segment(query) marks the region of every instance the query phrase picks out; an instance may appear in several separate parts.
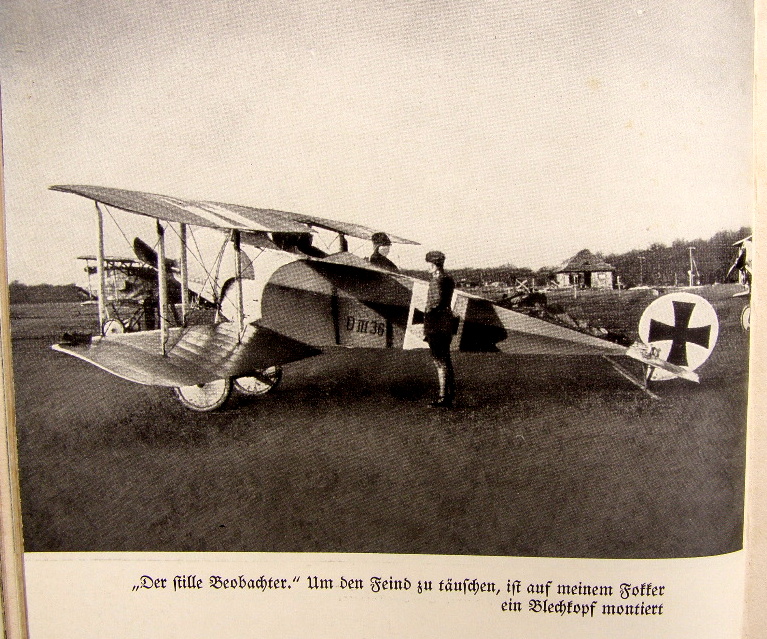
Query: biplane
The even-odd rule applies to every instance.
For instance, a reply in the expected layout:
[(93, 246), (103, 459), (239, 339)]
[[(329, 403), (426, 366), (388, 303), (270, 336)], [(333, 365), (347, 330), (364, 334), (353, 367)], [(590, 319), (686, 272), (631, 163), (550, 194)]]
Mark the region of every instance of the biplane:
[[(100, 296), (104, 298), (104, 311), (101, 318), (101, 333), (110, 334), (155, 329), (158, 323), (157, 312), (158, 287), (156, 253), (138, 237), (133, 241), (133, 249), (136, 257), (104, 256), (102, 263), (103, 276), (103, 286), (100, 295), (93, 285), (93, 276), (99, 276), (98, 256), (92, 255), (78, 256), (78, 260), (85, 262), (84, 270), (87, 275), (87, 285), (88, 303), (97, 302)], [(180, 300), (180, 284), (172, 274), (177, 271), (175, 260), (167, 260), (168, 297), (172, 305)]]
[[(95, 202), (99, 234), (97, 264), (101, 301), (105, 284), (103, 213), (110, 208), (155, 219), (159, 329), (105, 335), (53, 345), (54, 350), (79, 358), (121, 378), (141, 384), (171, 387), (183, 405), (195, 411), (211, 411), (224, 405), (234, 387), (243, 394), (257, 395), (271, 391), (281, 381), (282, 365), (338, 348), (424, 350), (423, 325), (428, 281), (376, 267), (348, 250), (349, 238), (369, 241), (377, 229), (308, 215), (102, 187), (53, 185), (52, 190), (79, 195)], [(456, 289), (452, 302), (456, 328), (452, 348), (462, 352), (503, 353), (509, 355), (591, 355), (604, 357), (618, 373), (656, 398), (647, 388), (648, 380), (676, 378), (699, 382), (696, 370), (712, 351), (718, 335), (717, 315), (706, 299), (684, 292), (659, 297), (646, 309), (639, 326), (640, 340), (627, 346), (523, 313), (500, 307), (485, 299)], [(200, 256), (192, 229), (212, 229), (222, 235), (223, 244), (209, 278), (197, 296), (214, 304), (216, 315), (198, 323), (190, 302), (189, 255)], [(179, 243), (180, 312), (176, 321), (169, 309), (166, 236), (173, 232)], [(314, 247), (312, 238), (321, 231), (335, 235), (331, 252)], [(625, 356), (642, 363), (644, 375), (634, 376), (616, 359)], [(392, 243), (416, 245), (414, 241), (390, 234)], [(225, 245), (232, 255), (227, 267), (222, 266)], [(107, 311), (100, 300), (99, 309), (102, 326)]]

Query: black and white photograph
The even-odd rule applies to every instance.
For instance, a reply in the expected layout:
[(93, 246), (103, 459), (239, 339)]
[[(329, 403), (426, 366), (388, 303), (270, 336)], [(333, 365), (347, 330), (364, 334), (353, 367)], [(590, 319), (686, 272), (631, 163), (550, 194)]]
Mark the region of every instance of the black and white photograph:
[(24, 549), (26, 553), (97, 551), (364, 553), (623, 559), (687, 558), (729, 554), (743, 548), (745, 470), (753, 243), (753, 4), (744, 0), (298, 1), (4, 1), (0, 7), (0, 63), (5, 205), (14, 391)]

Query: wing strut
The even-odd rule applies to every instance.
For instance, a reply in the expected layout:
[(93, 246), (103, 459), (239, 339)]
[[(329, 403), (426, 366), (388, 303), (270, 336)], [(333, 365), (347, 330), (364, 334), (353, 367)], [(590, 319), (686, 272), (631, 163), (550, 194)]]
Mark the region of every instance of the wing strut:
[(168, 298), (166, 268), (164, 229), (158, 218), (156, 224), (158, 239), (158, 282), (159, 304), (160, 338), (161, 354), (166, 356), (166, 345), (168, 337), (167, 315), (168, 307)]
[(189, 309), (188, 269), (187, 256), (187, 224), (182, 222), (180, 225), (180, 234), (181, 252), (180, 259), (181, 281), (182, 326), (186, 326)]
[(98, 284), (98, 300), (99, 322), (99, 332), (102, 332), (107, 318), (106, 314), (105, 279), (104, 233), (104, 226), (103, 213), (100, 207), (100, 203), (96, 200), (95, 204), (97, 213), (98, 239), (97, 264)]
[(232, 239), (234, 247), (235, 271), (235, 278), (237, 301), (237, 325), (239, 337), (243, 336), (244, 318), (243, 291), (242, 276), (242, 271), (241, 238), (239, 230), (235, 229), (232, 232)]

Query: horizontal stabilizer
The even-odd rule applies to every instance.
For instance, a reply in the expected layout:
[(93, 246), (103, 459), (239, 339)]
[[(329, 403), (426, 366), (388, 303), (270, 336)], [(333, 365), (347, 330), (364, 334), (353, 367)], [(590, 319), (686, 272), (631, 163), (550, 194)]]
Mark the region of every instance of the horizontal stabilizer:
[(470, 352), (499, 351), (512, 355), (624, 355), (626, 348), (618, 344), (584, 332), (522, 313), (499, 307), (484, 299), (468, 295), (462, 292), (458, 295), (466, 300), (462, 314), (462, 325), (460, 329), (460, 350)]
[(630, 357), (647, 365), (655, 368), (659, 368), (677, 377), (698, 383), (700, 381), (698, 374), (685, 368), (666, 361), (660, 358), (655, 355), (652, 348), (640, 342), (636, 342), (626, 350), (625, 354)]

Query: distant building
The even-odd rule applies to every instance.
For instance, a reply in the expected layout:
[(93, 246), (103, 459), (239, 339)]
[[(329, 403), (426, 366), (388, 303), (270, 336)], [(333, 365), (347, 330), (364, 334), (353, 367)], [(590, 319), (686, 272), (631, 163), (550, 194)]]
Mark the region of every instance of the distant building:
[(609, 289), (613, 288), (615, 268), (593, 254), (587, 249), (583, 249), (570, 259), (554, 272), (558, 286), (571, 286), (575, 285), (581, 288), (594, 288)]

